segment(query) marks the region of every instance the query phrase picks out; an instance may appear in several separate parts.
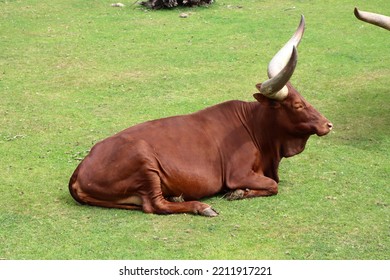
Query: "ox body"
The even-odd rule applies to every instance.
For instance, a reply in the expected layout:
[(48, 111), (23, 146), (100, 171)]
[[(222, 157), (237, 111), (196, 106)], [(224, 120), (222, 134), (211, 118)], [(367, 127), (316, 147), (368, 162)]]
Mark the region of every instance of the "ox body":
[(219, 194), (224, 193), (228, 199), (238, 199), (274, 195), (278, 193), (278, 167), (282, 157), (289, 157), (302, 152), (309, 137), (314, 134), (321, 136), (327, 134), (332, 128), (332, 124), (309, 104), (293, 87), (288, 81), (294, 70), (297, 58), (296, 48), (303, 33), (304, 22), (303, 16), (300, 25), (293, 37), (277, 55), (286, 62), (277, 61), (280, 66), (269, 65), (268, 74), (270, 79), (257, 86), (259, 93), (254, 94), (256, 102), (228, 101), (191, 114), (155, 120), (133, 126), (96, 144), (76, 169), (70, 180), (69, 186), (70, 192), (74, 199), (83, 204), (107, 207), (142, 210), (147, 213), (167, 214), (176, 213), (192, 213), (207, 216), (216, 216), (217, 212), (208, 205), (197, 200)]

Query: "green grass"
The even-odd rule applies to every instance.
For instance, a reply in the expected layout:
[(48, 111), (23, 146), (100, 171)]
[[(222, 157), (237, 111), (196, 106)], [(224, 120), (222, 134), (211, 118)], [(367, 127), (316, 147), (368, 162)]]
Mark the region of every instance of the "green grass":
[[(390, 64), (388, 31), (359, 21), (352, 15), (355, 5), (361, 9), (390, 15), (390, 3), (386, 0), (368, 1), (270, 1), (240, 0), (218, 1), (209, 7), (163, 11), (149, 11), (128, 2), (124, 9), (110, 8), (110, 1), (18, 1), (0, 1), (0, 259), (388, 259), (390, 255), (389, 184)], [(229, 202), (219, 197), (204, 200), (220, 212), (219, 217), (211, 219), (190, 215), (157, 216), (137, 212), (76, 205), (68, 193), (67, 182), (78, 163), (94, 143), (129, 126), (146, 120), (187, 113), (230, 99), (252, 100), (255, 84), (266, 79), (266, 67), (275, 52), (285, 43), (297, 26), (300, 14), (305, 14), (307, 29), (299, 49), (299, 62), (292, 81), (306, 99), (334, 123), (334, 132), (324, 138), (312, 137), (302, 154), (282, 161), (279, 172), (281, 178), (279, 195), (272, 197)], [(180, 12), (191, 12), (188, 19), (179, 18)]]

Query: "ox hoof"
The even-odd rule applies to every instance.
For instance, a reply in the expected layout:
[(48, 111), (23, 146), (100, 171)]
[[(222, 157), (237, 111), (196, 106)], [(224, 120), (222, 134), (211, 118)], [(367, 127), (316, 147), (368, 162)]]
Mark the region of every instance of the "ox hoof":
[(218, 216), (218, 213), (210, 207), (208, 208), (207, 208), (200, 212), (201, 215), (209, 217), (214, 217)]
[(245, 192), (245, 191), (241, 189), (236, 189), (238, 190), (235, 190), (227, 194), (226, 197), (227, 200), (238, 200), (244, 198)]

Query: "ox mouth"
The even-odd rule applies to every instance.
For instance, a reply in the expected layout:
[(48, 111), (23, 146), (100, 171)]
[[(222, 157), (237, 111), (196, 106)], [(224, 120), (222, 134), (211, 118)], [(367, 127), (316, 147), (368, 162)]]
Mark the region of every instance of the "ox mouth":
[(329, 123), (326, 123), (324, 129), (320, 130), (318, 130), (316, 134), (319, 136), (324, 136), (328, 134), (333, 128), (333, 124), (331, 122), (327, 122)]

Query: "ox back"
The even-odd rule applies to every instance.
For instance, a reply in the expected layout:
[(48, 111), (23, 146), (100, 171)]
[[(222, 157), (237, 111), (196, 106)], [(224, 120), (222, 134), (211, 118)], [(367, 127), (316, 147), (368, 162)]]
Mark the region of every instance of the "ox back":
[(275, 59), (284, 69), (279, 69), (274, 65), (269, 65), (269, 80), (257, 85), (259, 92), (253, 95), (257, 101), (252, 102), (234, 101), (224, 102), (195, 113), (150, 121), (130, 127), (96, 144), (74, 172), (69, 183), (69, 189), (72, 196), (78, 203), (106, 207), (142, 210), (146, 213), (166, 214), (177, 213), (192, 213), (207, 216), (217, 216), (217, 212), (207, 204), (197, 201), (202, 198), (224, 193), (227, 199), (238, 199), (274, 195), (278, 193), (278, 167), (282, 157), (290, 157), (303, 151), (310, 135), (315, 134), (321, 136), (326, 134), (331, 130), (333, 125), (307, 102), (303, 98), (288, 81), (294, 70), (297, 58), (296, 48), (303, 33), (304, 20), (303, 16), (293, 40), (287, 59)]

